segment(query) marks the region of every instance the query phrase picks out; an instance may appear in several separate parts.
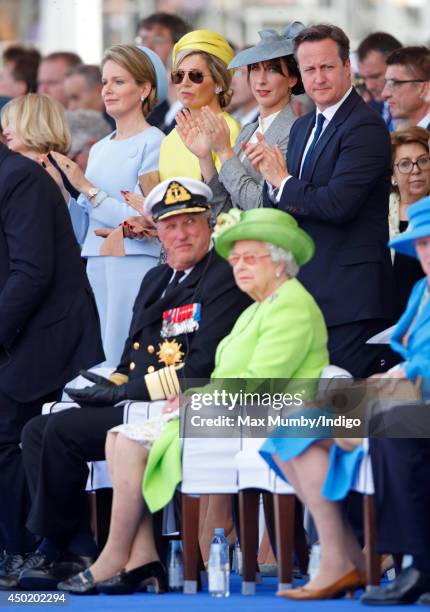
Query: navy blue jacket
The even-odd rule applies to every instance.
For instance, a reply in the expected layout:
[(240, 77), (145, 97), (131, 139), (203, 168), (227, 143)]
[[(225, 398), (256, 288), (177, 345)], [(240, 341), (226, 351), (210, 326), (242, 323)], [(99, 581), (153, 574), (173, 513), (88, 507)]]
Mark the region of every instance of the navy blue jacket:
[[(391, 260), (388, 248), (388, 205), (391, 171), (391, 148), (389, 134), (383, 120), (352, 90), (325, 129), (316, 146), (302, 177), (298, 179), (303, 152), (315, 122), (315, 111), (298, 119), (292, 126), (287, 155), (288, 170), (292, 176), (285, 185), (278, 206), (295, 217), (303, 229), (315, 240), (316, 250), (314, 258), (300, 270), (299, 279), (316, 299), (324, 315), (328, 327), (368, 319), (390, 319), (395, 317), (396, 300)], [(265, 191), (264, 206), (273, 206)]]
[(21, 155), (9, 151), (4, 145), (0, 144), (0, 391), (19, 402), (33, 401), (60, 388), (75, 376), (81, 368), (87, 368), (104, 360), (95, 300), (86, 275), (79, 248), (74, 235), (67, 207), (57, 185), (42, 167)]

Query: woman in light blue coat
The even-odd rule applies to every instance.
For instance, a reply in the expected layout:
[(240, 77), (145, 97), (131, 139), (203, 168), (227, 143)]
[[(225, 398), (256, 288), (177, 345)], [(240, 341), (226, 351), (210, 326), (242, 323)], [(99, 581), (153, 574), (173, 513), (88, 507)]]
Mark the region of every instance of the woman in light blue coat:
[(160, 248), (157, 240), (146, 238), (135, 240), (119, 235), (120, 250), (126, 256), (111, 256), (119, 251), (106, 249), (103, 238), (137, 212), (125, 202), (123, 191), (139, 192), (139, 184), (152, 185), (158, 183), (159, 148), (164, 135), (159, 129), (148, 124), (145, 118), (158, 101), (163, 101), (167, 92), (167, 81), (164, 67), (159, 57), (151, 50), (128, 45), (117, 45), (107, 50), (102, 61), (102, 95), (108, 112), (116, 121), (116, 130), (93, 146), (89, 156), (87, 171), (84, 175), (79, 166), (63, 155), (52, 154), (71, 183), (80, 193), (78, 200), (69, 200), (69, 208), (76, 235), (83, 246), (82, 256), (88, 258), (87, 273), (94, 291), (100, 318), (106, 361), (106, 365), (115, 366), (119, 363), (123, 346), (128, 333), (134, 301), (145, 273), (158, 262)]

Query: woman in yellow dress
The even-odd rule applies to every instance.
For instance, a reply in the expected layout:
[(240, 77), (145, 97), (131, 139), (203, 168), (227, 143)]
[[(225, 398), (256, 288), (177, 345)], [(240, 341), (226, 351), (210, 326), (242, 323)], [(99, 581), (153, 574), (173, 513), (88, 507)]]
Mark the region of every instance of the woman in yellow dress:
[[(224, 36), (208, 30), (196, 30), (185, 35), (174, 46), (172, 56), (172, 81), (175, 86), (178, 98), (184, 107), (176, 116), (179, 124), (182, 116), (199, 118), (203, 107), (209, 107), (214, 113), (223, 117), (229, 126), (231, 143), (233, 146), (240, 129), (239, 124), (224, 110), (230, 102), (232, 92), (230, 88), (232, 75), (226, 67), (233, 58), (234, 53)], [(199, 160), (183, 143), (176, 127), (168, 135), (162, 142), (160, 153), (159, 173), (161, 181), (173, 176), (185, 176), (199, 180), (201, 176)], [(214, 165), (220, 170), (221, 162), (213, 152)]]

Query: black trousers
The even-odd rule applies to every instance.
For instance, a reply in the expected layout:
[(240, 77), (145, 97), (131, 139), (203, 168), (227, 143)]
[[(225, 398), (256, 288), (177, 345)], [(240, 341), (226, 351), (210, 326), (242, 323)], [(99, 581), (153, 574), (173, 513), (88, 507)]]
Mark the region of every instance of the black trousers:
[(25, 528), (26, 521), (30, 507), (30, 502), (22, 460), (20, 444), (22, 430), (26, 423), (36, 415), (40, 415), (43, 403), (57, 400), (61, 395), (61, 391), (57, 390), (42, 398), (26, 403), (18, 402), (0, 392), (0, 489), (1, 493), (0, 512), (0, 539), (3, 543), (6, 551), (11, 554), (18, 554), (33, 550), (34, 546), (34, 539)]
[(365, 343), (370, 337), (391, 326), (393, 322), (389, 320), (378, 319), (376, 320), (364, 320), (328, 328), (330, 363), (346, 369), (356, 378), (366, 378), (374, 374), (386, 371), (401, 361), (401, 357), (390, 349), (389, 345), (369, 345)]
[[(421, 557), (430, 555), (430, 440), (425, 438), (393, 438), (391, 439), (370, 439), (370, 451), (375, 484), (375, 498), (377, 525), (378, 550), (383, 553), (408, 554)], [(422, 408), (429, 410), (427, 406)]]
[(59, 544), (66, 545), (81, 528), (89, 529), (89, 507), (85, 490), (88, 474), (87, 461), (105, 460), (105, 443), (107, 430), (123, 422), (123, 407), (87, 407), (79, 409), (71, 409), (50, 415), (39, 416), (31, 420), (23, 430), (22, 441), (23, 460), (32, 499), (32, 507), (27, 524), (28, 528), (32, 533), (55, 540)]

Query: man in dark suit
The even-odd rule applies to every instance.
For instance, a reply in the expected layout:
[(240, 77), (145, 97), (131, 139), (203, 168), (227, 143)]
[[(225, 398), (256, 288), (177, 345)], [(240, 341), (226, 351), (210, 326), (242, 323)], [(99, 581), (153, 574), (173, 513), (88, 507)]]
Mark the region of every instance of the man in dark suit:
[(386, 59), (389, 54), (402, 46), (399, 40), (387, 32), (373, 32), (361, 41), (357, 49), (357, 54), (359, 73), (363, 80), (365, 88), (372, 98), (368, 103), (384, 120), (390, 132), (394, 129), (393, 121), (388, 104), (382, 97), (382, 92), (385, 85)]
[(263, 205), (279, 207), (296, 217), (302, 228), (311, 235), (316, 244), (316, 257), (302, 269), (299, 278), (316, 299), (328, 324), (330, 360), (334, 364), (346, 368), (354, 375), (363, 377), (378, 371), (385, 371), (397, 358), (385, 347), (364, 344), (371, 336), (392, 324), (396, 306), (391, 262), (388, 249), (388, 201), (391, 170), (391, 151), (389, 135), (383, 120), (369, 108), (352, 88), (349, 55), (349, 41), (344, 32), (335, 26), (319, 25), (304, 30), (295, 39), (297, 57), (305, 89), (316, 105), (316, 111), (298, 119), (292, 127), (286, 161), (279, 149), (273, 149), (259, 136), (260, 144), (248, 146), (247, 155), (269, 183)]
[(64, 384), (73, 379), (81, 368), (90, 367), (104, 360), (95, 301), (85, 273), (65, 202), (58, 188), (42, 167), (0, 144), (0, 489), (2, 493), (0, 508), (0, 530), (7, 554), (0, 571), (0, 589), (16, 585), (16, 573), (24, 561), (24, 555), (34, 547), (33, 539), (25, 529), (29, 503), (19, 444), (22, 428), (31, 418), (40, 413), (44, 401), (59, 399)]
[(401, 571), (394, 580), (385, 585), (364, 593), (361, 598), (362, 603), (373, 606), (380, 605), (398, 605), (412, 603), (420, 599), (420, 603), (430, 604), (430, 523), (429, 519), (430, 503), (429, 471), (430, 459), (430, 426), (428, 414), (428, 404), (410, 402), (404, 406), (400, 404), (374, 417), (370, 424), (371, 435), (376, 437), (369, 437), (375, 492), (376, 526), (378, 549), (382, 554), (412, 555), (411, 565)]
[[(35, 569), (22, 573), (19, 586), (33, 589), (54, 588), (59, 581), (80, 571), (98, 553), (89, 534), (88, 507), (85, 490), (88, 473), (87, 461), (103, 460), (106, 434), (109, 429), (123, 422), (123, 407), (114, 405), (124, 399), (151, 400), (174, 395), (198, 379), (209, 378), (214, 366), (215, 350), (220, 340), (228, 334), (240, 313), (250, 304), (250, 299), (236, 287), (230, 267), (211, 247), (211, 220), (208, 201), (212, 198), (212, 191), (201, 182), (190, 179), (178, 181), (173, 179), (161, 182), (146, 198), (145, 211), (152, 214), (167, 255), (167, 264), (156, 267), (146, 274), (134, 306), (134, 314), (120, 363), (109, 381), (89, 375), (90, 380), (97, 381), (94, 386), (68, 392), (82, 406), (81, 410), (68, 410), (49, 416), (39, 416), (28, 424), (23, 435), (23, 451), (26, 470), (33, 496), (33, 506), (29, 522), (29, 529), (45, 538), (34, 557)], [(59, 553), (68, 549), (68, 554), (53, 565), (49, 566)]]

